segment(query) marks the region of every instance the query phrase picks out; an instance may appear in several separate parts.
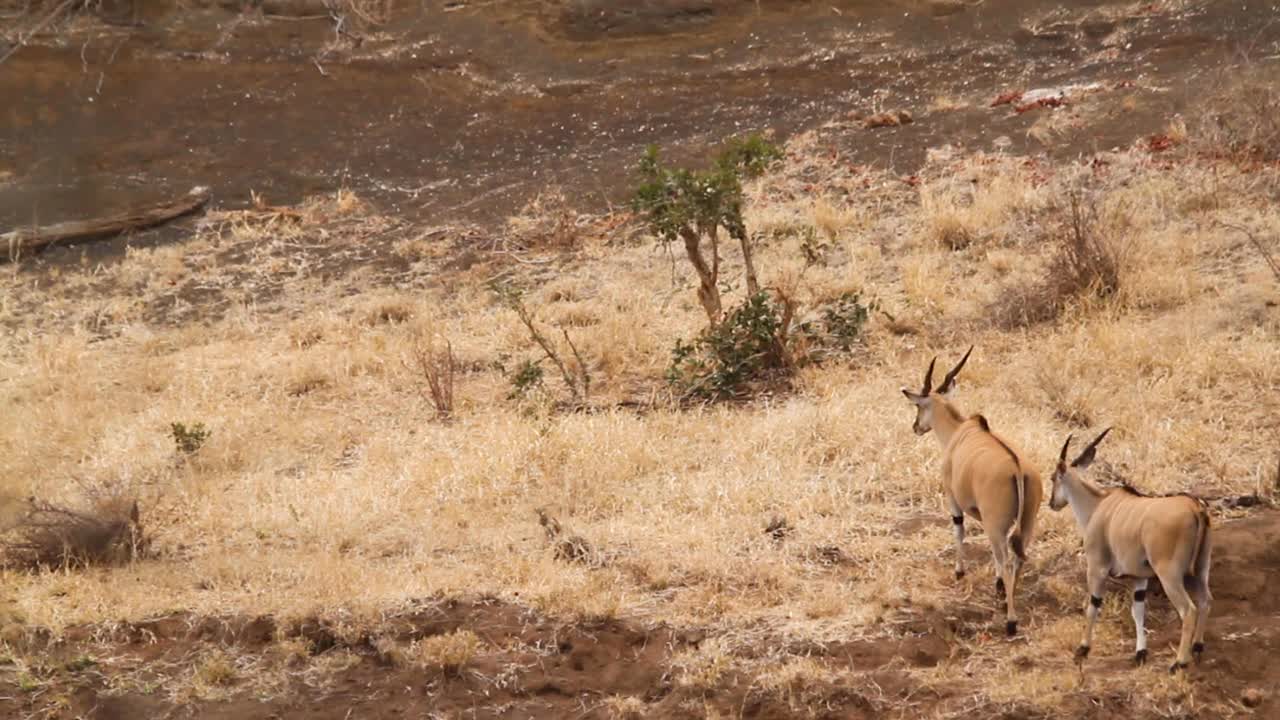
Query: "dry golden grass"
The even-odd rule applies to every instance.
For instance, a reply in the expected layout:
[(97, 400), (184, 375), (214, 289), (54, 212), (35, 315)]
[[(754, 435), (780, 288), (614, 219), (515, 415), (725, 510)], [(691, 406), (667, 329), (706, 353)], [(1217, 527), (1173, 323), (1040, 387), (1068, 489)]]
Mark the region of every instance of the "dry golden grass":
[(429, 637), (414, 642), (405, 653), (410, 662), (427, 669), (438, 670), (448, 673), (456, 673), (471, 661), (481, 647), (481, 640), (473, 631), (462, 629), (447, 634)]
[[(919, 331), (904, 335), (876, 317), (850, 360), (803, 368), (792, 393), (743, 406), (682, 409), (665, 404), (662, 377), (673, 343), (703, 326), (691, 274), (647, 244), (610, 244), (607, 231), (578, 235), (572, 261), (558, 262), (560, 244), (483, 251), (476, 266), (450, 271), (446, 237), (414, 234), (413, 273), (456, 277), (442, 289), (419, 284), (352, 296), (361, 279), (322, 282), (310, 272), (308, 248), (328, 242), (355, 248), (384, 222), (349, 197), (314, 203), (298, 222), (260, 210), (227, 219), (186, 246), (135, 252), (103, 270), (70, 267), (43, 276), (16, 266), (3, 269), (0, 353), (0, 473), (5, 497), (75, 498), (74, 476), (129, 485), (142, 499), (155, 558), (93, 573), (0, 573), (18, 614), (55, 632), (76, 623), (139, 618), (180, 608), (200, 614), (344, 612), (356, 626), (413, 597), (484, 593), (573, 619), (624, 618), (713, 627), (717, 635), (674, 661), (672, 678), (684, 687), (710, 688), (747, 662), (734, 651), (768, 636), (827, 641), (895, 631), (889, 621), (908, 607), (946, 607), (955, 600), (950, 528), (941, 523), (902, 533), (902, 519), (942, 517), (935, 442), (910, 433), (911, 412), (896, 388), (917, 381), (929, 357), (977, 344), (957, 395), (1047, 470), (1066, 433), (1085, 425), (1115, 425), (1107, 461), (1151, 491), (1251, 492), (1273, 472), (1280, 361), (1276, 282), (1245, 239), (1214, 224), (1224, 220), (1275, 233), (1280, 215), (1250, 177), (1188, 164), (1164, 169), (1139, 152), (1108, 155), (1109, 171), (1094, 181), (1108, 223), (1136, 243), (1118, 293), (1070, 306), (1052, 323), (1005, 332), (985, 312), (992, 302), (1051, 265), (1038, 225), (1042, 213), (1090, 167), (1033, 168), (1014, 158), (973, 157), (930, 168), (919, 194), (886, 174), (827, 161), (801, 136), (786, 167), (747, 188), (762, 284), (792, 288), (806, 307), (856, 288)], [(480, 281), (496, 273), (526, 288), (525, 299), (547, 327), (569, 326), (591, 372), (593, 412), (562, 413), (507, 400), (512, 370), (538, 354), (516, 317)], [(979, 638), (963, 640), (985, 678), (1019, 676), (1035, 694), (985, 682), (976, 688), (984, 707), (1051, 704), (1077, 689), (1067, 673), (1073, 618), (1027, 617), (1029, 644), (1018, 650)], [(438, 423), (405, 358), (425, 330), (452, 342), (458, 368), (451, 424)], [(220, 288), (218, 317), (197, 323), (201, 308), (151, 320), (137, 310), (168, 298), (168, 280), (189, 276)], [(823, 667), (783, 657), (758, 690), (799, 702), (830, 678)], [(533, 512), (547, 506), (608, 561), (576, 564), (557, 558)], [(1071, 562), (1080, 540), (1069, 516), (1045, 512), (1031, 563)], [(446, 636), (418, 642), (405, 656), (438, 667), (461, 667), (478, 648), (476, 637)], [(237, 269), (212, 262), (215, 249), (243, 248), (257, 278), (288, 276), (270, 297), (238, 296)], [(193, 693), (215, 695), (246, 673), (213, 657), (192, 678)], [(205, 423), (212, 432), (201, 450), (180, 461), (167, 428), (174, 421)], [(1172, 681), (1160, 681), (1149, 700), (1189, 709), (1195, 700)], [(966, 666), (946, 662), (918, 677), (939, 687), (966, 676)], [(785, 516), (796, 530), (779, 543), (762, 532), (773, 515)], [(829, 180), (817, 204), (802, 186), (817, 169)], [(1119, 638), (1125, 612), (1108, 612), (1100, 638)], [(1080, 589), (1047, 585), (1039, 590), (1073, 607)], [(848, 562), (820, 564), (810, 548), (838, 547)], [(644, 711), (625, 697), (610, 704), (620, 718)], [(547, 394), (564, 400), (568, 392), (548, 373)], [(1026, 671), (1018, 656), (1052, 658)], [(1184, 213), (1188, 195), (1215, 194)], [(641, 415), (620, 405), (647, 403)]]

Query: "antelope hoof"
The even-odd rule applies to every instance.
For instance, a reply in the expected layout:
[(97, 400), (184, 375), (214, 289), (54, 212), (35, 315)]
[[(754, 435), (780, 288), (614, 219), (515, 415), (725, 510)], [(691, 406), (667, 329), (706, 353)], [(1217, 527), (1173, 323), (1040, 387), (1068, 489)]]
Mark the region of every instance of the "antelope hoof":
[(1192, 651), (1196, 662), (1199, 663), (1203, 654), (1205, 647), (1203, 642), (1196, 642), (1193, 646)]
[(1012, 637), (1016, 636), (1017, 632), (1018, 620), (1008, 620), (1006, 623), (1006, 633), (1007, 637)]
[(1148, 657), (1148, 652), (1145, 648), (1137, 651), (1134, 657), (1134, 661), (1135, 665), (1140, 666), (1145, 665)]
[(962, 580), (965, 576), (965, 571), (962, 569), (955, 569), (955, 576), (956, 580)]
[(1180, 662), (1175, 662), (1171, 666), (1169, 670), (1170, 674), (1176, 674), (1180, 672), (1185, 671), (1188, 666), (1188, 663)]
[(1078, 661), (1083, 661), (1089, 656), (1091, 647), (1087, 645), (1080, 645), (1075, 652), (1075, 659)]
[(995, 582), (997, 596), (1003, 596), (1005, 593), (1005, 586), (1004, 582), (1002, 578), (997, 578)]

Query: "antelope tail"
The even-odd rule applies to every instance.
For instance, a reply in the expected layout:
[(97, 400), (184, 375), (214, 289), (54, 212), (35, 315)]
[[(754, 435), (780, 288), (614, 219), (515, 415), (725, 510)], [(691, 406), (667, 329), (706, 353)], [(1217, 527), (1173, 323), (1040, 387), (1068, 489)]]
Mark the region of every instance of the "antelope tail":
[(1025, 506), (1025, 491), (1026, 477), (1021, 468), (1020, 461), (1015, 454), (1014, 458), (1017, 470), (1013, 477), (1013, 482), (1017, 498), (1017, 512), (1008, 531), (1007, 540), (1009, 546), (1019, 559), (1026, 561), (1025, 549), (1022, 534), (1023, 517)]
[(1189, 590), (1193, 590), (1205, 581), (1207, 567), (1209, 562), (1210, 524), (1210, 518), (1207, 511), (1203, 507), (1196, 513), (1197, 525), (1197, 542), (1193, 549), (1193, 553), (1189, 560), (1184, 579), (1184, 586)]

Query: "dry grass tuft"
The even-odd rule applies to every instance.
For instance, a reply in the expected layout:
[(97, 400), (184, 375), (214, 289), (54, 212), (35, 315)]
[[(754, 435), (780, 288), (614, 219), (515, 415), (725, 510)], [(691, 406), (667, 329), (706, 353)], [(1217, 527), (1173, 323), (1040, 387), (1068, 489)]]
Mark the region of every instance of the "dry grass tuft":
[(647, 716), (648, 706), (642, 698), (634, 696), (610, 696), (603, 701), (610, 720), (641, 720)]
[(482, 640), (473, 632), (466, 629), (460, 629), (450, 633), (428, 637), (413, 642), (407, 652), (408, 660), (419, 667), (456, 675), (478, 654), (482, 646)]
[(539, 195), (527, 203), (520, 212), (508, 220), (508, 233), (506, 237), (514, 247), (510, 248), (525, 251), (560, 251), (577, 249), (583, 242), (583, 226), (587, 218), (579, 214), (567, 196), (559, 190)]
[(366, 316), (366, 322), (372, 325), (383, 324), (398, 324), (407, 322), (414, 317), (414, 308), (412, 304), (400, 299), (388, 299), (376, 303), (370, 308)]
[(384, 636), (374, 640), (372, 644), (378, 662), (382, 665), (389, 667), (407, 667), (410, 663), (409, 656), (394, 638)]
[(543, 528), (552, 547), (556, 559), (572, 562), (595, 564), (599, 563), (599, 557), (592, 545), (584, 538), (578, 535), (565, 532), (557, 519), (542, 509), (536, 509), (540, 524)]
[(676, 673), (676, 682), (681, 687), (702, 691), (711, 690), (721, 683), (734, 666), (734, 659), (726, 641), (720, 638), (713, 638), (703, 642), (695, 649), (683, 651), (672, 658), (671, 663)]
[(1011, 158), (981, 158), (957, 172), (952, 168), (932, 168), (928, 171), (936, 176), (921, 186), (919, 192), (922, 220), (920, 233), (926, 245), (933, 245), (950, 250), (962, 250), (977, 243), (987, 246), (1021, 242), (1029, 232), (1027, 220), (1047, 204), (1046, 191), (1035, 180), (1033, 174)]
[(195, 666), (194, 677), (196, 684), (211, 688), (220, 688), (232, 685), (239, 679), (239, 673), (234, 661), (224, 653), (215, 653), (208, 656)]
[(781, 663), (764, 669), (757, 677), (754, 690), (768, 697), (772, 697), (786, 703), (793, 713), (801, 713), (810, 708), (821, 706), (828, 696), (835, 692), (838, 676), (815, 659), (805, 657), (785, 658)]

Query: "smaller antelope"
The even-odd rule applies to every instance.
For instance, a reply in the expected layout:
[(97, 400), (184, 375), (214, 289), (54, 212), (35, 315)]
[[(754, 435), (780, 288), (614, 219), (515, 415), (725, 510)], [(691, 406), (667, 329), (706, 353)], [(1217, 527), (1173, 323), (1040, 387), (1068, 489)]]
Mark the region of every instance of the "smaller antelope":
[(1203, 502), (1186, 495), (1149, 497), (1128, 486), (1103, 490), (1080, 473), (1094, 461), (1097, 445), (1111, 431), (1108, 427), (1068, 465), (1066, 456), (1073, 437), (1067, 436), (1054, 474), (1050, 506), (1056, 512), (1069, 504), (1082, 531), (1087, 567), (1087, 583), (1090, 596), (1086, 609), (1087, 621), (1084, 639), (1075, 654), (1080, 661), (1089, 655), (1094, 628), (1102, 602), (1102, 590), (1108, 576), (1128, 582), (1134, 591), (1132, 613), (1136, 628), (1136, 664), (1143, 664), (1147, 658), (1147, 642), (1145, 634), (1145, 594), (1150, 577), (1157, 577), (1182, 621), (1181, 642), (1171, 673), (1187, 667), (1194, 654), (1197, 661), (1203, 652), (1205, 627), (1212, 599), (1208, 586), (1212, 546), (1209, 515)]
[(1019, 577), (1033, 533), (1043, 489), (1039, 474), (1027, 466), (1007, 443), (993, 433), (983, 415), (965, 417), (951, 405), (946, 396), (955, 387), (955, 379), (972, 352), (970, 348), (935, 391), (931, 387), (936, 357), (930, 362), (921, 392), (915, 393), (904, 387), (901, 392), (918, 408), (913, 428), (918, 436), (934, 431), (943, 449), (942, 480), (954, 527), (956, 556), (955, 571), (957, 579), (965, 575), (963, 560), (964, 518), (966, 514), (981, 521), (990, 541), (996, 575), (996, 592), (1004, 596), (1006, 607), (1006, 633), (1016, 635), (1018, 620), (1013, 603)]

